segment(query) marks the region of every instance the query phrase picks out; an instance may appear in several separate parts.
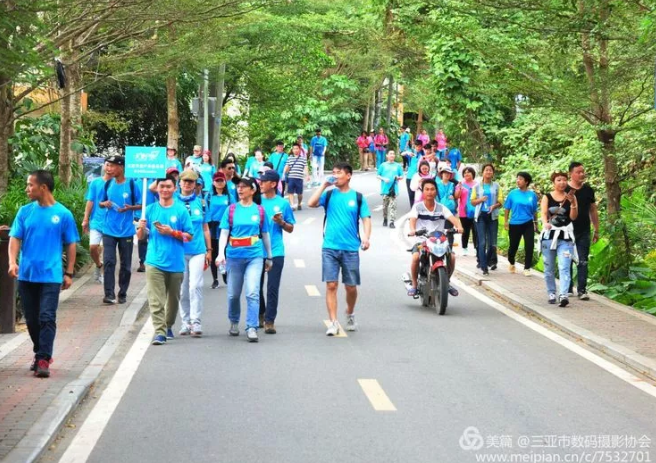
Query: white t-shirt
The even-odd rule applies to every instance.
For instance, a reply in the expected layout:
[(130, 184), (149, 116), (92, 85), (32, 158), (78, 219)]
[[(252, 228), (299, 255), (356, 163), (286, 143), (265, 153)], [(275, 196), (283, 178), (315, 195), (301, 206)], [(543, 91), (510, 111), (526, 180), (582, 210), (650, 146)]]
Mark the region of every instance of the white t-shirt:
[(416, 230), (425, 229), (430, 233), (436, 231), (444, 232), (446, 220), (453, 215), (449, 209), (442, 205), (436, 202), (433, 211), (429, 210), (422, 201), (413, 206), (408, 217), (417, 219), (415, 227)]

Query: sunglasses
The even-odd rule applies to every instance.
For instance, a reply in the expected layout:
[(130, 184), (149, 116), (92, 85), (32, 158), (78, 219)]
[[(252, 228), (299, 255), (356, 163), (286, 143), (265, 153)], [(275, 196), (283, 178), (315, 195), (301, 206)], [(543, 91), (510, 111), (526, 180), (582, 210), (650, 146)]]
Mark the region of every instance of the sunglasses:
[(183, 179), (182, 182), (189, 183), (196, 183), (196, 181), (188, 179)]
[(235, 170), (235, 167), (227, 167), (227, 170)]

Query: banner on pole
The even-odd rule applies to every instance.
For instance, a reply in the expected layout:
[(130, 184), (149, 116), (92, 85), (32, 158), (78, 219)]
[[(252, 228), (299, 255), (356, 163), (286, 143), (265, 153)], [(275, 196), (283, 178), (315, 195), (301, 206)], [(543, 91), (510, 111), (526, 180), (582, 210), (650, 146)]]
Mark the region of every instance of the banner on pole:
[(145, 147), (127, 146), (125, 149), (125, 176), (129, 178), (147, 178), (154, 179), (166, 177), (166, 147)]

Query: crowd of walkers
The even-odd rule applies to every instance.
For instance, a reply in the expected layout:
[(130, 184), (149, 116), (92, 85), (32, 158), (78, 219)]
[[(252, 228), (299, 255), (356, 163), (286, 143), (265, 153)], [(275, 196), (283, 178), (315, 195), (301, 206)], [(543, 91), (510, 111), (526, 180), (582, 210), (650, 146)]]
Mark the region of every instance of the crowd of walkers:
[[(146, 273), (148, 300), (155, 330), (154, 345), (161, 345), (174, 338), (173, 328), (178, 314), (181, 320), (180, 336), (202, 337), (204, 271), (211, 267), (212, 289), (226, 283), (230, 336), (239, 336), (242, 291), (246, 300), (246, 339), (257, 343), (259, 329), (275, 335), (279, 293), (285, 261), (284, 234), (294, 233), (295, 213), (302, 210), (305, 181), (316, 187), (306, 205), (324, 208), (326, 216), (322, 254), (322, 279), (326, 284), (326, 304), (329, 316), (328, 337), (338, 334), (341, 328), (337, 315), (337, 291), (340, 272), (347, 293), (346, 329), (352, 331), (357, 328), (354, 311), (360, 282), (359, 251), (370, 248), (371, 212), (363, 195), (349, 187), (354, 168), (347, 163), (334, 163), (331, 176), (324, 177), (323, 169), (329, 141), (317, 130), (308, 147), (300, 136), (287, 153), (281, 140), (267, 158), (257, 149), (242, 168), (233, 154), (228, 154), (216, 168), (210, 152), (197, 145), (182, 163), (175, 148), (167, 148), (166, 176), (148, 180), (144, 197), (141, 179), (125, 178), (125, 158), (115, 154), (105, 159), (103, 176), (89, 183), (82, 229), (89, 234), (91, 257), (95, 265), (94, 279), (104, 287), (104, 305), (127, 303), (135, 238), (138, 244), (139, 264), (137, 271)], [(431, 141), (424, 129), (414, 140), (409, 128), (402, 127), (398, 141), (400, 163), (383, 128), (357, 138), (361, 171), (375, 168), (383, 199), (383, 227), (395, 228), (398, 187), (405, 181), (412, 217), (443, 221), (445, 229), (455, 227), (462, 235), (463, 255), (468, 256), (471, 239), (480, 271), (485, 275), (497, 269), (498, 214), (504, 209), (505, 228), (508, 233), (510, 273), (516, 273), (515, 262), (520, 243), (524, 241), (524, 273), (528, 275), (533, 265), (534, 235), (539, 232), (538, 249), (543, 255), (548, 302), (565, 306), (573, 289), (572, 266), (578, 264), (578, 298), (586, 300), (587, 261), (591, 243), (598, 239), (599, 227), (594, 191), (586, 182), (585, 168), (579, 163), (572, 163), (568, 172), (556, 172), (551, 176), (552, 190), (540, 198), (531, 188), (532, 178), (528, 172), (517, 173), (517, 188), (505, 194), (495, 177), (494, 165), (465, 165), (460, 150), (450, 145), (442, 130)], [(54, 179), (50, 171), (38, 170), (28, 175), (26, 193), (32, 202), (20, 209), (10, 231), (9, 274), (16, 278), (35, 355), (31, 367), (38, 377), (48, 377), (52, 358), (59, 290), (71, 286), (78, 233), (72, 214), (53, 197)], [(556, 289), (556, 264), (561, 284)], [(142, 197), (146, 198), (145, 213), (142, 217)], [(60, 257), (66, 251), (65, 265)], [(118, 289), (115, 277), (118, 264)]]

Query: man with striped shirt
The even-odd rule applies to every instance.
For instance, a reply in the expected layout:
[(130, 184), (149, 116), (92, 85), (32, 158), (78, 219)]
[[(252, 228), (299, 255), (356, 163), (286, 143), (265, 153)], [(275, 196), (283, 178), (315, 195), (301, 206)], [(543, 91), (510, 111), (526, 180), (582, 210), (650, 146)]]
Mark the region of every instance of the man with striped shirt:
[[(294, 143), (292, 147), (292, 152), (287, 161), (284, 171), (285, 176), (287, 180), (287, 191), (289, 203), (293, 210), (302, 210), (303, 185), (304, 179), (308, 178), (307, 158), (301, 154), (301, 149), (298, 143)], [(294, 205), (294, 194), (296, 194), (298, 198), (298, 204), (297, 209)]]

